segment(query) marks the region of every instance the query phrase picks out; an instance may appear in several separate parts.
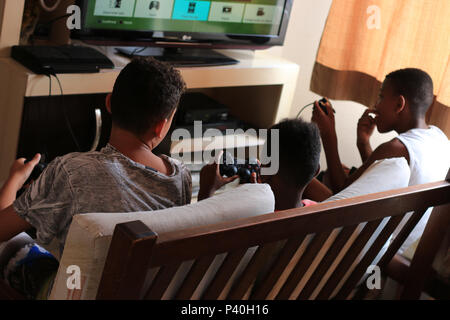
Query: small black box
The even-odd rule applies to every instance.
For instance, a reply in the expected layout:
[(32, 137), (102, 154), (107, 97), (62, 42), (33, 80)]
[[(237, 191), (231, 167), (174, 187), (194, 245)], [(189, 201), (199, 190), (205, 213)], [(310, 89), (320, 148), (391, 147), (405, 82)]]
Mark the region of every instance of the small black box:
[(114, 65), (110, 59), (103, 54), (92, 48), (80, 46), (13, 46), (11, 52), (11, 57), (32, 71), (37, 74), (66, 73), (94, 73), (103, 68), (114, 68)]
[(194, 92), (190, 93), (186, 93), (181, 97), (177, 114), (176, 125), (192, 125), (194, 121), (201, 121), (206, 124), (211, 123), (223, 122), (229, 120), (229, 111), (227, 107), (206, 95), (202, 93)]

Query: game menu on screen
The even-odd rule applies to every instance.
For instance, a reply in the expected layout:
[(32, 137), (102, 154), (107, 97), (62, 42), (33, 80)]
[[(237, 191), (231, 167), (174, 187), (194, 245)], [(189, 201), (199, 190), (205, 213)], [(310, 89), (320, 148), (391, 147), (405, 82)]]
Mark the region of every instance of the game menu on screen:
[[(281, 21), (285, 0), (231, 0), (225, 1), (219, 0), (97, 0), (90, 2), (87, 23), (88, 27), (114, 28), (144, 30), (149, 29), (153, 30), (207, 32), (228, 32), (258, 34), (276, 34)], [(189, 25), (182, 22), (190, 21)], [(189, 26), (192, 30), (185, 30)], [(194, 22), (199, 22), (196, 26)]]

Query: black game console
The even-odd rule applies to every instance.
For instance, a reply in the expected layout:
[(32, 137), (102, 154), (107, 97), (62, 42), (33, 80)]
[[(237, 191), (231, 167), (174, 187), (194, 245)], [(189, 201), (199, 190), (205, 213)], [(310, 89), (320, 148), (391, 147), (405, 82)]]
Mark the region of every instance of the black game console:
[(181, 97), (178, 110), (174, 122), (172, 129), (182, 128), (188, 130), (193, 136), (194, 132), (194, 121), (202, 121), (202, 134), (209, 129), (217, 129), (223, 133), (228, 129), (242, 128), (244, 124), (240, 121), (230, 115), (228, 107), (202, 93), (194, 92), (190, 93), (186, 93)]
[(111, 69), (115, 67), (110, 59), (103, 54), (92, 48), (81, 46), (13, 46), (11, 52), (11, 57), (32, 71), (37, 74), (70, 73), (95, 73), (106, 68)]
[(180, 98), (179, 109), (177, 113), (176, 124), (180, 126), (187, 125), (192, 125), (195, 120), (200, 120), (204, 123), (211, 123), (227, 121), (229, 118), (229, 109), (224, 105), (202, 93), (196, 92), (192, 92), (190, 93), (186, 93)]

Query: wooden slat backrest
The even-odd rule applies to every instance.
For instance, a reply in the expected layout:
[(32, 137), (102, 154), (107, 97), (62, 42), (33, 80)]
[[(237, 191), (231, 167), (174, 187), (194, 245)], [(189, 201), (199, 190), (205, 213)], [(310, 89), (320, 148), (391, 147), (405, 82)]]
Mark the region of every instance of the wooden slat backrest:
[(403, 291), (400, 299), (405, 299), (407, 300), (416, 299), (420, 298), (421, 290), (424, 286), (428, 276), (432, 270), (432, 265), (434, 258), (437, 253), (444, 238), (449, 231), (450, 223), (450, 204), (447, 204), (434, 209), (430, 216), (429, 220), (422, 236), (422, 241), (419, 242), (408, 271), (403, 282)]
[[(114, 256), (136, 256), (118, 244), (120, 231), (126, 224), (118, 225), (113, 238), (98, 293), (98, 297), (107, 299), (142, 298), (160, 299), (181, 264), (186, 261), (194, 260), (193, 266), (180, 286), (181, 290), (173, 298), (189, 299), (202, 279), (202, 273), (207, 269), (216, 255), (227, 254), (223, 264), (213, 273), (213, 277), (202, 298), (267, 298), (272, 288), (266, 284), (274, 285), (278, 282), (278, 278), (288, 267), (293, 270), (279, 290), (278, 298), (290, 298), (293, 291), (332, 230), (340, 228), (343, 235), (331, 247), (326, 264), (320, 264), (304, 287), (309, 292), (315, 289), (312, 285), (320, 281), (329, 264), (333, 262), (346, 241), (359, 224), (364, 223), (364, 227), (350, 247), (319, 294), (316, 298), (329, 298), (338, 285), (339, 279), (358, 255), (383, 219), (392, 216), (379, 235), (355, 269), (356, 273), (350, 275), (337, 295), (342, 298), (346, 297), (372, 260), (392, 233), (406, 212), (415, 211), (411, 221), (415, 221), (429, 206), (437, 206), (448, 203), (450, 198), (450, 184), (444, 181), (390, 191), (321, 204), (305, 208), (295, 209), (202, 227), (157, 235), (156, 243), (153, 238), (142, 240), (149, 245), (137, 247), (130, 245), (132, 251), (145, 247), (148, 251), (139, 266), (115, 268), (116, 273), (133, 269), (134, 275), (112, 275), (110, 261), (118, 261)], [(253, 288), (259, 275), (258, 271), (264, 267), (262, 261), (280, 241), (285, 241), (285, 245), (277, 252), (272, 253), (277, 257), (264, 278), (260, 287)], [(240, 265), (239, 260), (247, 256), (244, 252), (253, 247), (258, 247), (255, 254), (251, 256), (242, 273), (236, 276), (236, 268)], [(149, 268), (161, 268), (149, 289), (144, 287), (144, 280)], [(305, 247), (304, 251), (294, 266), (290, 265), (297, 254), (297, 248), (306, 244), (302, 239), (313, 234), (312, 239)], [(402, 243), (404, 239), (392, 242), (385, 256), (395, 254)], [(413, 223), (407, 223), (404, 231), (398, 235), (406, 238)], [(117, 279), (128, 279), (137, 277), (128, 283), (119, 283)], [(232, 283), (227, 281), (233, 274), (237, 280)], [(136, 263), (132, 258), (125, 261)], [(232, 284), (228, 291), (223, 289)], [(137, 234), (137, 239), (143, 239)], [(299, 297), (303, 298), (301, 291)], [(114, 279), (113, 285), (110, 278)]]
[(302, 278), (307, 269), (331, 233), (331, 231), (325, 232), (315, 235), (311, 242), (306, 249), (301, 258), (292, 271), (278, 294), (275, 298), (280, 299), (287, 300), (295, 289), (297, 284)]

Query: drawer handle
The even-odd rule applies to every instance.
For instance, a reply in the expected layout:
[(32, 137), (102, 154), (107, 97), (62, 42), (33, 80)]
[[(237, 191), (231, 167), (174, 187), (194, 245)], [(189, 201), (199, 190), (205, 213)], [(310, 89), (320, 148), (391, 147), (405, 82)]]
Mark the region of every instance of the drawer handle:
[(101, 135), (102, 123), (101, 110), (98, 108), (96, 108), (95, 111), (96, 129), (94, 140), (92, 145), (90, 151), (95, 151), (97, 148), (99, 144)]

